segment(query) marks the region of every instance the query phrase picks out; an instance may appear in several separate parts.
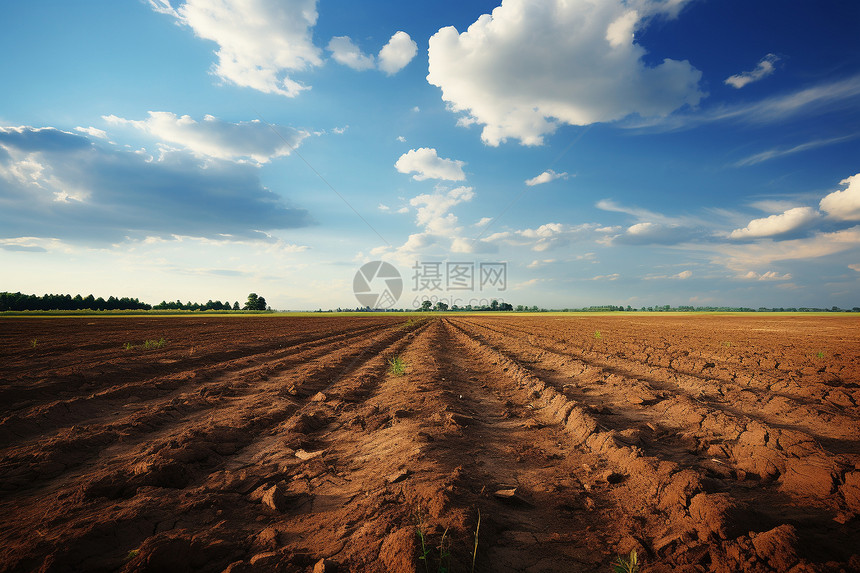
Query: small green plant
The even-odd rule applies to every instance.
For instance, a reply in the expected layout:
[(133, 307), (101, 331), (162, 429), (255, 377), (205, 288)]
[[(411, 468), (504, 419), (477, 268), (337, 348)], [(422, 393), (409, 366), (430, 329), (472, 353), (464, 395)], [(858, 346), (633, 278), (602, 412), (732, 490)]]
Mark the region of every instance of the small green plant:
[(137, 556), (141, 550), (137, 549), (131, 549), (126, 556), (126, 560), (130, 560)]
[(31, 342), (31, 347), (35, 349), (37, 346), (38, 342), (37, 338), (33, 338)]
[(450, 573), (450, 559), (451, 555), (450, 548), (450, 538), (447, 536), (448, 528), (446, 528), (442, 536), (439, 547), (439, 563), (437, 573)]
[(626, 559), (622, 556), (619, 556), (613, 564), (613, 573), (638, 573), (640, 569), (637, 552), (634, 548)]
[[(430, 573), (431, 567), (430, 561), (433, 560), (434, 548), (430, 544), (426, 530), (426, 523), (423, 508), (419, 506), (415, 512), (416, 530), (420, 543), (420, 553), (417, 559), (422, 562), (425, 573)], [(438, 550), (438, 558), (434, 561), (437, 563), (436, 568), (436, 573), (450, 573), (451, 547), (451, 541), (448, 535), (449, 530), (447, 527), (443, 533), (439, 545), (434, 549)], [(474, 569), (474, 556), (473, 558), (473, 571)]]
[(817, 351), (816, 357), (820, 359), (825, 357), (825, 353), (823, 351), (819, 351), (818, 353)]
[(729, 348), (733, 345), (732, 344), (730, 341), (725, 341), (721, 343), (723, 347)]
[(419, 538), (421, 547), (418, 559), (423, 562), (425, 573), (429, 573), (428, 557), (430, 556), (432, 550), (427, 545), (427, 540), (425, 532), (425, 523), (423, 513), (423, 509), (419, 506), (415, 513), (416, 527), (417, 534)]
[(601, 339), (602, 337), (601, 332), (599, 331), (595, 331), (594, 336), (595, 339)]
[(127, 342), (123, 344), (123, 349), (127, 351), (133, 349), (134, 347), (135, 346), (128, 342)]
[(406, 364), (404, 360), (399, 356), (394, 357), (389, 359), (388, 362), (389, 367), (388, 371), (393, 375), (398, 376), (405, 374), (406, 368)]
[(158, 340), (146, 340), (143, 345), (143, 348), (148, 350), (151, 349), (157, 349), (162, 348), (166, 345), (166, 341), (163, 336)]

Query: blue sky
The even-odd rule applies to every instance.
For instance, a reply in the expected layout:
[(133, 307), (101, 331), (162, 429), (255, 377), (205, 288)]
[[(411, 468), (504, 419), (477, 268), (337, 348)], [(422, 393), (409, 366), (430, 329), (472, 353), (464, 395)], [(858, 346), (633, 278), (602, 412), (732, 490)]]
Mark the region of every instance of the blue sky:
[[(860, 281), (860, 4), (845, 1), (611, 0), (398, 3), (295, 0), (166, 0), (57, 2), (45, 0), (4, 5), (0, 67), (0, 290), (126, 296), (147, 300), (240, 300), (257, 291), (276, 309), (354, 308), (353, 278), (361, 264), (380, 259), (396, 265), (404, 279), (403, 308), (424, 295), (463, 300), (497, 297), (516, 304), (561, 308), (594, 305), (859, 306)], [(434, 263), (507, 263), (505, 291), (495, 284), (469, 291), (415, 289), (413, 266)]]

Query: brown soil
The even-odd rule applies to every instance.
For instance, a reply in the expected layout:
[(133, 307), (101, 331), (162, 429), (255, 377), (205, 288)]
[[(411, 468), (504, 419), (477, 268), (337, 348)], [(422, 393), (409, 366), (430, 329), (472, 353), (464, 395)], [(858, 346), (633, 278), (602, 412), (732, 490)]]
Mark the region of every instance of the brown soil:
[[(645, 571), (860, 571), (860, 319), (842, 317), (654, 316), (564, 317), (454, 315), (420, 321), (394, 315), (353, 318), (212, 317), (38, 318), (0, 320), (0, 571), (414, 572), (437, 571), (441, 543), (454, 571), (470, 571), (480, 511), (475, 572), (609, 572), (614, 559), (636, 548)], [(408, 367), (401, 377), (388, 372), (388, 358), (401, 355)], [(144, 349), (143, 341), (163, 339), (165, 347)]]

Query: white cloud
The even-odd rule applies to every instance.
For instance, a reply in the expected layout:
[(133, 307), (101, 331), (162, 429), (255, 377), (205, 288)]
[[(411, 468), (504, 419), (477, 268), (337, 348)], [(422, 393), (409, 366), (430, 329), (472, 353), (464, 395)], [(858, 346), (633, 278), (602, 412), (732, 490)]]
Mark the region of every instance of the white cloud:
[(379, 60), (378, 66), (380, 70), (390, 75), (395, 74), (405, 67), (417, 54), (417, 45), (406, 32), (398, 31), (392, 36), (387, 44), (380, 50), (378, 58)]
[(533, 186), (550, 182), (559, 179), (567, 179), (569, 175), (565, 172), (561, 173), (557, 173), (550, 169), (545, 171), (534, 177), (525, 181), (526, 186)]
[(792, 275), (789, 273), (781, 274), (775, 271), (768, 271), (762, 274), (752, 271), (750, 271), (740, 277), (742, 279), (762, 281), (783, 281), (792, 279)]
[(771, 53), (769, 53), (759, 62), (754, 70), (748, 72), (744, 72), (731, 76), (724, 81), (724, 83), (733, 87), (739, 89), (749, 84), (760, 80), (772, 74), (775, 70), (775, 64), (779, 61), (779, 57)]
[(80, 126), (75, 128), (75, 131), (87, 134), (89, 136), (101, 139), (107, 139), (107, 134), (104, 130), (98, 129), (94, 127), (89, 127), (85, 128)]
[(333, 37), (328, 45), (327, 49), (332, 52), (333, 59), (339, 63), (359, 71), (376, 68), (375, 58), (371, 55), (365, 55), (361, 51), (352, 41), (349, 37), (345, 36)]
[(477, 227), (481, 227), (486, 225), (492, 221), (493, 221), (493, 218), (489, 217), (483, 217), (474, 225)]
[(381, 211), (387, 212), (390, 211), (390, 207), (384, 204), (380, 203), (377, 208)]
[(471, 187), (462, 186), (446, 191), (438, 190), (431, 194), (420, 194), (409, 200), (410, 205), (416, 208), (415, 222), (420, 232), (411, 234), (403, 245), (395, 248), (379, 247), (370, 252), (375, 256), (385, 256), (405, 265), (412, 264), (419, 253), (427, 253), (433, 246), (446, 254), (451, 252), (468, 253), (480, 250), (480, 246), (462, 237), (462, 228), (459, 224), (458, 219), (451, 211), (457, 205), (471, 201), (475, 194)]
[(544, 259), (542, 260), (534, 260), (526, 266), (531, 269), (541, 268), (540, 267), (556, 262), (556, 259)]
[(356, 44), (347, 36), (334, 37), (329, 43), (327, 49), (332, 52), (332, 57), (339, 63), (359, 71), (374, 69), (378, 69), (389, 75), (395, 74), (403, 68), (413, 59), (417, 52), (417, 45), (406, 32), (398, 31), (392, 36), (387, 44), (381, 49), (377, 59), (372, 55), (364, 54)]
[(111, 115), (103, 118), (109, 123), (116, 125), (129, 125), (154, 136), (160, 141), (182, 146), (197, 155), (236, 161), (252, 161), (259, 164), (266, 163), (272, 158), (289, 155), (310, 133), (289, 127), (274, 125), (270, 126), (257, 120), (234, 123), (222, 121), (210, 115), (206, 115), (201, 123), (186, 115), (178, 116), (170, 112), (154, 112), (150, 111), (146, 120), (130, 120)]
[(656, 16), (674, 16), (687, 1), (661, 2), (642, 0), (633, 3), (616, 0), (597, 2), (550, 0), (505, 0), (491, 14), (483, 14), (462, 34), (452, 27), (442, 28), (430, 39), (428, 81), (442, 89), (442, 96), (452, 111), (466, 113), (466, 123), (483, 123), (482, 141), (495, 147), (510, 137), (526, 145), (538, 145), (561, 124), (581, 125), (618, 120), (634, 113), (644, 117), (664, 116), (686, 105), (695, 106), (704, 95), (697, 87), (702, 74), (688, 62), (666, 59), (652, 68), (644, 63), (645, 49), (634, 42), (634, 32)]
[(449, 211), (455, 206), (463, 202), (469, 201), (475, 196), (472, 187), (458, 187), (445, 193), (422, 194), (410, 199), (410, 205), (417, 208), (416, 224), (432, 234), (449, 236), (456, 230), (457, 218)]
[(593, 277), (588, 280), (597, 281), (615, 281), (622, 276), (618, 273), (614, 273), (607, 275), (600, 275)]
[(676, 276), (675, 274), (673, 278), (684, 280), (689, 278), (693, 275), (692, 271), (688, 270), (687, 270), (679, 272)]
[(213, 73), (227, 82), (264, 92), (293, 97), (310, 88), (292, 79), (288, 74), (305, 70), (322, 64), (319, 48), (313, 44), (311, 31), (317, 20), (316, 0), (189, 0), (174, 8), (168, 0), (149, 0), (154, 10), (175, 17), (178, 22), (191, 28), (198, 37), (216, 42), (218, 62), (213, 67)]
[(439, 179), (453, 181), (461, 181), (466, 179), (462, 166), (466, 164), (462, 161), (440, 158), (435, 148), (420, 148), (411, 150), (401, 156), (394, 165), (401, 174), (415, 173), (412, 178), (418, 181), (429, 179)]
[(406, 138), (403, 136), (398, 136), (397, 139), (398, 142), (404, 143), (406, 142)]
[(788, 210), (781, 214), (772, 215), (768, 217), (752, 220), (745, 228), (733, 230), (729, 236), (734, 239), (769, 237), (781, 235), (805, 227), (820, 216), (812, 207), (797, 207)]
[(860, 272), (860, 264), (852, 264), (848, 265), (849, 268), (855, 271)]
[(820, 202), (820, 209), (828, 214), (830, 218), (843, 221), (856, 221), (860, 220), (860, 172), (841, 181), (839, 185), (847, 187), (845, 189), (832, 192), (823, 198)]

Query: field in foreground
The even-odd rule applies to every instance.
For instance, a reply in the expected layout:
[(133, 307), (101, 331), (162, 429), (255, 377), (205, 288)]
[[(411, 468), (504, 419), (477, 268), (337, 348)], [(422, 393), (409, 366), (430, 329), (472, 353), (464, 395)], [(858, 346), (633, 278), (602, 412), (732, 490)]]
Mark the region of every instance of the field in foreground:
[[(631, 317), (451, 316), (421, 320), (395, 316), (339, 317), (136, 317), (0, 319), (0, 571), (340, 571), (437, 571), (440, 554), (450, 553), (450, 571), (470, 571), (478, 528), (475, 572), (609, 572), (615, 557), (636, 548), (646, 571), (859, 571), (860, 560), (860, 321), (852, 317)], [(401, 357), (406, 373), (390, 373), (389, 359)]]

